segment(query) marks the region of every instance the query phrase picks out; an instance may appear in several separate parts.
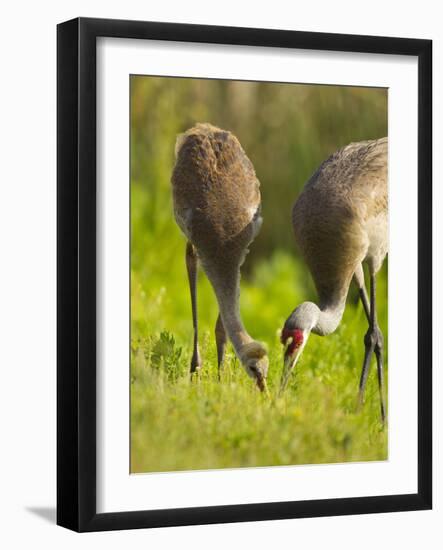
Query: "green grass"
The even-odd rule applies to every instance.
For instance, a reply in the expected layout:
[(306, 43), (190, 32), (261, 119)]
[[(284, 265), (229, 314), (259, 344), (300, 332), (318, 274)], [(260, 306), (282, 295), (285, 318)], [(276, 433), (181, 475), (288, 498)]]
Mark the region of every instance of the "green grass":
[[(191, 381), (189, 375), (192, 335), (188, 290), (182, 254), (171, 266), (176, 276), (166, 283), (156, 286), (152, 278), (144, 283), (133, 273), (132, 298), (133, 310), (131, 404), (131, 472), (139, 472), (343, 462), (352, 461), (383, 460), (387, 458), (387, 431), (380, 423), (378, 390), (374, 367), (368, 383), (365, 406), (361, 412), (356, 413), (356, 397), (363, 352), (363, 339), (367, 326), (362, 307), (350, 299), (340, 329), (328, 337), (311, 336), (285, 394), (276, 398), (282, 367), (282, 351), (277, 334), (286, 316), (300, 299), (296, 291), (297, 272), (303, 272), (294, 259), (279, 252), (269, 263), (257, 265), (252, 281), (242, 283), (241, 305), (244, 322), (252, 334), (266, 343), (269, 350), (270, 362), (268, 381), (272, 398), (268, 400), (258, 392), (229, 347), (220, 382), (218, 378), (215, 345), (212, 328), (217, 316), (217, 306), (204, 275), (199, 280), (199, 309), (201, 321), (201, 350), (203, 365), (201, 372)], [(378, 314), (386, 335), (386, 309), (382, 298)], [(386, 290), (385, 279), (382, 275), (378, 292), (383, 299)]]

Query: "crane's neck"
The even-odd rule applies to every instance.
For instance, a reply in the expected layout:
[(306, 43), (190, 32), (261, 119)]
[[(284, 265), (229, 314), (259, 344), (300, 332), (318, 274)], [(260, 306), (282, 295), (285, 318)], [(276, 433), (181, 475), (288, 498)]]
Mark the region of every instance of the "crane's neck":
[(223, 305), (219, 304), (221, 317), (223, 322), (224, 327), (238, 357), (242, 359), (244, 347), (254, 341), (252, 337), (247, 332), (241, 320), (238, 304), (238, 299), (236, 305), (225, 301)]
[(242, 351), (246, 345), (254, 341), (252, 337), (247, 332), (241, 320), (239, 307), (240, 279), (240, 272), (239, 265), (217, 265), (213, 262), (205, 262), (204, 258), (200, 258), (206, 273), (214, 289), (217, 299), (220, 312), (224, 327), (237, 355), (242, 359)]
[(338, 299), (330, 301), (321, 302), (318, 308), (318, 316), (315, 324), (312, 329), (313, 333), (323, 336), (330, 334), (336, 330), (341, 321), (344, 311), (346, 303), (346, 294), (344, 296)]

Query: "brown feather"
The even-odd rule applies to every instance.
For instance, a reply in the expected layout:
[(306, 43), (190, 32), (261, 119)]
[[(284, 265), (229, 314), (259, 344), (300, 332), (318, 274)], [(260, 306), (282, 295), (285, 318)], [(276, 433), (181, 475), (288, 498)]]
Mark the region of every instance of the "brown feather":
[(185, 234), (195, 245), (200, 254), (210, 257), (217, 257), (221, 248), (230, 253), (234, 260), (244, 255), (246, 248), (255, 236), (260, 225), (259, 213), (260, 201), (259, 183), (252, 164), (246, 155), (237, 138), (231, 133), (208, 124), (198, 124), (177, 138), (176, 161), (172, 176), (174, 211), (177, 222)]
[(320, 299), (320, 304), (339, 302), (347, 292), (353, 275), (362, 261), (367, 261), (374, 273), (380, 268), (387, 251), (387, 209), (388, 205), (387, 182), (387, 137), (383, 139), (353, 143), (337, 151), (325, 161), (308, 181), (293, 207), (293, 226), (297, 243), (312, 274)]

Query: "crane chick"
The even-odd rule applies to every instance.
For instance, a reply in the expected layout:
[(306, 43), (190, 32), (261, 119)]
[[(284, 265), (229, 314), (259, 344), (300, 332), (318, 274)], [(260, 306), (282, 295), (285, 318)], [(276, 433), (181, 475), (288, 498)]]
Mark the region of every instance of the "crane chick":
[(240, 268), (248, 251), (248, 247), (259, 231), (262, 221), (260, 213), (261, 202), (259, 183), (252, 164), (243, 150), (237, 138), (229, 132), (206, 123), (197, 125), (177, 137), (175, 150), (176, 160), (171, 180), (172, 184), (175, 220), (188, 240), (186, 251), (186, 262), (190, 289), (194, 334), (193, 352), (190, 369), (192, 373), (201, 367), (198, 339), (197, 298), (196, 282), (198, 262), (200, 262), (215, 292), (219, 308), (215, 331), (219, 370), (223, 360), (227, 336), (231, 341), (235, 351), (248, 375), (253, 378), (261, 391), (267, 391), (266, 384), (268, 360), (264, 346), (249, 335), (242, 323), (239, 310)]
[[(364, 339), (365, 351), (359, 389), (359, 403), (362, 405), (372, 354), (376, 355), (381, 414), (383, 422), (386, 414), (383, 385), (383, 337), (377, 321), (376, 302), (376, 275), (382, 265), (388, 249), (387, 224), (388, 220), (387, 166), (388, 140), (382, 139), (353, 143), (339, 150), (327, 159), (308, 181), (293, 207), (292, 220), (296, 241), (313, 277), (319, 299), (319, 305), (311, 302), (306, 302), (297, 307), (286, 320), (281, 336), (285, 349), (284, 367), (281, 383), (281, 392), (288, 383), (289, 376), (301, 354), (311, 332), (323, 336), (334, 332), (342, 319), (349, 287), (353, 277), (357, 284), (369, 327)], [(367, 296), (362, 263), (368, 264), (370, 280), (370, 301)]]

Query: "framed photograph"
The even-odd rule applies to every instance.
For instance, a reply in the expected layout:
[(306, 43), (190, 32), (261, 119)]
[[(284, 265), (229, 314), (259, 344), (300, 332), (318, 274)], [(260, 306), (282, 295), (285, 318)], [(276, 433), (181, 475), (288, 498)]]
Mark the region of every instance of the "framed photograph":
[(57, 524), (78, 531), (91, 531), (429, 509), (432, 505), (432, 271), (431, 168), (432, 42), (426, 40), (80, 18), (58, 25), (58, 169), (58, 419)]

